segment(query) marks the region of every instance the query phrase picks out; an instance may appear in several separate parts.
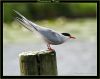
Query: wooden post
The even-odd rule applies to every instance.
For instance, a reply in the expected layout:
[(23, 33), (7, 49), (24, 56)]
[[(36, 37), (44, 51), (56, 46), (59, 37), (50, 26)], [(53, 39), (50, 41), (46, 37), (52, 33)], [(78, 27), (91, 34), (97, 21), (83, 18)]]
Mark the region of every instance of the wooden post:
[(19, 53), (20, 61), (20, 67), (21, 75), (24, 76), (40, 75), (57, 75), (57, 67), (56, 56), (56, 52), (55, 51), (51, 51), (48, 50), (44, 51), (34, 51), (24, 52), (20, 54)]

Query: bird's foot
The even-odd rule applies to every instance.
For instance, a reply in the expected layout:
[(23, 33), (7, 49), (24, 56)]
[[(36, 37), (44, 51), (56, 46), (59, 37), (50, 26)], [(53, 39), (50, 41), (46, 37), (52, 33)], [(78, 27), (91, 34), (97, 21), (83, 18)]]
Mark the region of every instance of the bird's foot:
[(50, 51), (56, 51), (54, 49), (50, 48), (47, 49)]
[(48, 50), (51, 51), (56, 51), (50, 47), (50, 44), (47, 44)]

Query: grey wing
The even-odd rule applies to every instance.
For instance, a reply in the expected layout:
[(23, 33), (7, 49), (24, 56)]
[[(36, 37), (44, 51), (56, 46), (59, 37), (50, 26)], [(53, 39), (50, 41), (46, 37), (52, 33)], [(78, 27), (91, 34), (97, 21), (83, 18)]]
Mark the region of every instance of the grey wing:
[(44, 39), (50, 43), (53, 44), (57, 45), (55, 44), (60, 44), (65, 41), (64, 40), (63, 38), (64, 38), (62, 34), (61, 36), (61, 34), (49, 29), (48, 29), (44, 31), (41, 31), (41, 33)]

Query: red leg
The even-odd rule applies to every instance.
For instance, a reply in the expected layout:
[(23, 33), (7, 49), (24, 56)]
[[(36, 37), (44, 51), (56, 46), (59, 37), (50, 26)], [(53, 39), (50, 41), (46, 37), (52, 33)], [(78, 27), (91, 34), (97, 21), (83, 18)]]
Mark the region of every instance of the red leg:
[(48, 50), (55, 50), (51, 48), (49, 43), (48, 45), (47, 43)]

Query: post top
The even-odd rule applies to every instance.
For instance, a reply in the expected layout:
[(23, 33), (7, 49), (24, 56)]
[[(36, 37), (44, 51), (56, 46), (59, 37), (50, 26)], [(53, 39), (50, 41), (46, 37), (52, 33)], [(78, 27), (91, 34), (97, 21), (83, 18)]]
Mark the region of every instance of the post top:
[(26, 56), (30, 55), (34, 55), (47, 54), (52, 54), (52, 56), (55, 52), (56, 51), (46, 50), (41, 50), (39, 51), (29, 51), (20, 53), (19, 56), (23, 56), (22, 55)]

